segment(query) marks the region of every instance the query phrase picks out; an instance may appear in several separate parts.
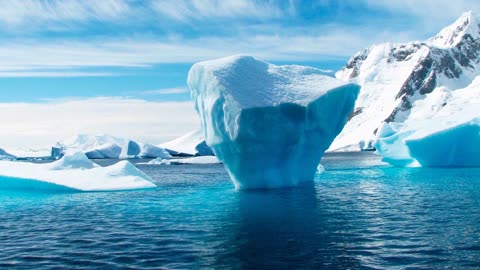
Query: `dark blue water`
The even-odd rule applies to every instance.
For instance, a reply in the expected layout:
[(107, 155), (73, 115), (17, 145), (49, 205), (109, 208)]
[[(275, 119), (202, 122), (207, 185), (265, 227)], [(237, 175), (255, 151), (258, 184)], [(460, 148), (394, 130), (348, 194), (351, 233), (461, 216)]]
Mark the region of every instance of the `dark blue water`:
[(317, 182), (309, 187), (271, 191), (235, 192), (222, 166), (138, 166), (154, 178), (159, 187), (153, 190), (104, 193), (51, 193), (0, 191), (0, 268), (13, 269), (85, 268), (186, 269), (205, 268), (226, 269), (302, 269), (337, 268), (365, 269), (390, 268), (452, 268), (480, 268), (480, 169), (446, 169), (394, 168), (383, 165), (371, 153), (328, 155), (323, 162), (327, 172), (317, 177)]

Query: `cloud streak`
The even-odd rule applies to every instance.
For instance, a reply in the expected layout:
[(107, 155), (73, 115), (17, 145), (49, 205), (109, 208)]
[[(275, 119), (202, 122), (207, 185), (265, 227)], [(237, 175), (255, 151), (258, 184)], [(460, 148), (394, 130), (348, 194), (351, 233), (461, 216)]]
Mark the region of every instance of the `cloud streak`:
[(253, 18), (262, 19), (277, 18), (288, 14), (292, 9), (283, 9), (282, 6), (290, 6), (289, 2), (272, 0), (257, 1), (253, 0), (237, 0), (233, 1), (213, 0), (150, 0), (140, 1), (118, 0), (83, 0), (79, 1), (73, 0), (0, 0), (0, 24), (10, 27), (21, 27), (30, 26), (34, 22), (38, 27), (58, 23), (87, 22), (91, 20), (105, 22), (121, 23), (145, 18), (166, 17), (174, 21), (182, 23), (199, 20), (210, 20), (230, 18)]
[[(480, 2), (472, 0), (458, 0), (454, 6), (447, 0), (427, 0), (423, 1), (403, 0), (382, 1), (374, 0), (345, 1), (321, 0), (311, 2), (270, 0), (239, 0), (233, 1), (211, 0), (152, 0), (140, 1), (120, 0), (86, 1), (64, 0), (0, 0), (0, 28), (16, 29), (20, 34), (0, 38), (0, 77), (38, 77), (111, 76), (110, 72), (96, 72), (84, 71), (89, 68), (132, 67), (149, 67), (156, 64), (173, 63), (189, 63), (236, 54), (248, 54), (269, 61), (313, 61), (329, 59), (347, 59), (358, 51), (373, 44), (383, 42), (402, 42), (425, 39), (453, 20), (465, 9), (480, 9)], [(379, 24), (384, 17), (373, 16), (380, 9), (382, 16), (403, 17), (403, 22), (412, 20), (401, 29)], [(325, 20), (305, 20), (305, 9), (314, 11), (321, 15), (331, 9), (337, 13)], [(365, 18), (352, 22), (345, 10), (358, 8), (365, 11)], [(51, 28), (63, 33), (51, 34)], [(40, 34), (29, 34), (29, 29)]]
[[(20, 77), (24, 71), (39, 71), (47, 69), (64, 69), (69, 72), (64, 75), (75, 75), (68, 69), (75, 69), (93, 67), (146, 67), (161, 63), (189, 63), (236, 54), (249, 54), (265, 60), (274, 61), (311, 61), (316, 59), (341, 58), (347, 58), (356, 52), (373, 43), (386, 40), (393, 41), (406, 41), (412, 33), (386, 32), (373, 32), (369, 29), (328, 26), (317, 35), (286, 33), (279, 35), (243, 35), (239, 37), (206, 37), (191, 39), (168, 39), (164, 40), (152, 39), (139, 40), (125, 39), (93, 40), (83, 42), (77, 41), (58, 42), (54, 41), (25, 42), (17, 41), (6, 43), (0, 43), (0, 71), (9, 73), (3, 73), (14, 75), (14, 70)], [(86, 76), (86, 73), (78, 73), (78, 75)]]
[(14, 0), (0, 0), (0, 22), (6, 25), (13, 26), (22, 26), (25, 24), (34, 22), (39, 23), (75, 21), (100, 20), (104, 21), (118, 19), (131, 13), (131, 8), (127, 1), (115, 0), (101, 0), (103, 1), (89, 0), (78, 1), (70, 0), (24, 0), (20, 1)]
[(262, 19), (277, 18), (286, 15), (291, 15), (291, 9), (281, 9), (278, 4), (282, 1), (262, 1), (240, 0), (233, 1), (215, 0), (178, 0), (172, 1), (158, 0), (152, 2), (153, 9), (160, 15), (164, 15), (176, 21), (185, 22), (201, 20), (209, 20), (223, 18), (253, 18)]

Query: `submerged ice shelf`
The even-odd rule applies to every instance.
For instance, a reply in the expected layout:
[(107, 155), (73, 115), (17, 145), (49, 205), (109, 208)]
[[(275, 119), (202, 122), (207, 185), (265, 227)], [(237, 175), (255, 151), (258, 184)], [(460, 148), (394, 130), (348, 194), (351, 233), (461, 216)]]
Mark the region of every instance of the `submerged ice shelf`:
[(80, 152), (69, 154), (68, 152), (62, 159), (48, 164), (36, 164), (25, 162), (0, 161), (0, 189), (53, 190), (90, 191), (107, 191), (126, 190), (152, 188), (156, 186), (149, 177), (135, 167), (134, 165), (127, 161), (122, 161), (107, 167), (101, 167), (89, 160), (86, 155)]
[(273, 188), (298, 185), (304, 182), (312, 181), (323, 153), (342, 129), (348, 116), (352, 112), (356, 98), (359, 92), (359, 86), (351, 83), (346, 83), (326, 75), (324, 71), (315, 68), (299, 66), (277, 66), (260, 61), (248, 56), (234, 56), (221, 59), (198, 63), (191, 68), (188, 78), (188, 85), (191, 90), (196, 109), (199, 114), (206, 141), (220, 161), (224, 163), (236, 189), (265, 188)]

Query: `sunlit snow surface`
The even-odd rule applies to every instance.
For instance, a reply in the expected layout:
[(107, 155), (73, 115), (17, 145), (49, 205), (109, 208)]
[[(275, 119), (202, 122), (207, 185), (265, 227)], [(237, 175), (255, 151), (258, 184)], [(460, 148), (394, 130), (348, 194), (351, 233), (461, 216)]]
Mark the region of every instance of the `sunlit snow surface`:
[(92, 162), (82, 152), (77, 152), (72, 154), (67, 154), (61, 159), (55, 162), (46, 164), (36, 164), (24, 162), (0, 161), (0, 190), (34, 190), (53, 191), (57, 190), (66, 191), (104, 191), (127, 190), (149, 188), (155, 187), (150, 178), (128, 161), (121, 161), (114, 165), (106, 167), (101, 167)]
[(324, 71), (310, 67), (294, 66), (277, 66), (263, 62), (247, 56), (234, 56), (195, 64), (189, 72), (188, 82), (196, 108), (200, 116), (207, 144), (211, 147), (218, 159), (224, 163), (234, 184), (237, 189), (270, 188), (293, 186), (312, 181), (322, 155), (336, 136), (342, 129), (348, 116), (353, 109), (354, 103), (360, 89), (356, 84), (346, 83), (326, 75)]
[(163, 147), (175, 155), (196, 156), (209, 156), (213, 155), (212, 150), (205, 144), (205, 140), (203, 132), (201, 129), (199, 129), (190, 132), (173, 140), (164, 143), (159, 146)]
[(145, 164), (156, 165), (180, 165), (201, 164), (219, 164), (221, 163), (216, 156), (198, 156), (196, 157), (185, 158), (173, 159), (165, 159), (159, 158), (152, 160)]

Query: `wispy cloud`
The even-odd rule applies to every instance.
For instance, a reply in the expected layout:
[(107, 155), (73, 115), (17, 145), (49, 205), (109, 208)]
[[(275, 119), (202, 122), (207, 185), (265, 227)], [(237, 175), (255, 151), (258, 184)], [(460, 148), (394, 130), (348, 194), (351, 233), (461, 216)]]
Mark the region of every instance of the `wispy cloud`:
[(33, 22), (38, 23), (78, 21), (95, 20), (108, 20), (117, 19), (128, 14), (132, 10), (128, 1), (118, 0), (101, 0), (103, 1), (89, 0), (78, 1), (70, 0), (24, 0), (20, 1), (14, 0), (0, 0), (0, 22), (12, 26), (22, 26), (27, 23), (31, 24)]
[(107, 22), (120, 22), (140, 20), (147, 18), (155, 18), (160, 19), (166, 17), (174, 21), (181, 22), (204, 20), (212, 20), (222, 18), (253, 18), (262, 19), (275, 18), (291, 14), (292, 8), (281, 8), (291, 5), (288, 1), (270, 0), (259, 1), (255, 0), (237, 0), (233, 1), (211, 0), (149, 0), (141, 1), (119, 0), (83, 0), (79, 1), (71, 0), (0, 0), (0, 24), (10, 27), (31, 27), (49, 25), (60, 23), (57, 27), (65, 27), (60, 24), (75, 22), (84, 22), (93, 20)]
[[(268, 61), (312, 61), (328, 58), (345, 59), (367, 46), (381, 42), (402, 42), (427, 38), (457, 17), (465, 9), (480, 9), (480, 3), (476, 0), (459, 0), (453, 4), (447, 0), (432, 1), (394, 0), (390, 1), (370, 0), (347, 0), (343, 1), (323, 0), (312, 1), (250, 0), (225, 1), (219, 0), (148, 0), (142, 1), (120, 0), (86, 0), (82, 1), (68, 0), (0, 0), (0, 29), (16, 29), (18, 33), (6, 38), (0, 37), (0, 77), (41, 76), (109, 76), (111, 73), (85, 72), (84, 68), (97, 67), (144, 67), (164, 63), (188, 63), (235, 54), (249, 54)], [(373, 14), (379, 10), (395, 17), (409, 18), (395, 27), (379, 24), (383, 17), (377, 18)], [(348, 10), (365, 10), (365, 18), (352, 22)], [(321, 15), (335, 9), (337, 13), (325, 20), (315, 17), (317, 13)], [(53, 28), (70, 30), (53, 34), (47, 31)], [(27, 34), (32, 27), (41, 33)], [(73, 24), (80, 28), (73, 31), (68, 27)]]
[(9, 116), (0, 118), (0, 125), (2, 129), (0, 136), (1, 148), (49, 146), (59, 140), (81, 133), (97, 134), (102, 133), (141, 140), (153, 143), (160, 143), (172, 139), (198, 127), (198, 119), (191, 102), (155, 102), (133, 99), (110, 97), (103, 97), (99, 98), (63, 100), (52, 100), (48, 102), (34, 103), (0, 103), (0, 110), (3, 114)]
[(158, 13), (169, 17), (175, 20), (185, 22), (203, 20), (210, 20), (220, 18), (252, 18), (263, 19), (276, 18), (288, 15), (293, 15), (290, 8), (282, 9), (278, 4), (283, 2), (287, 5), (292, 5), (287, 1), (263, 1), (241, 0), (232, 1), (216, 0), (177, 0), (173, 1), (169, 0), (157, 0), (152, 3), (153, 9)]
[(354, 53), (375, 42), (392, 41), (405, 41), (412, 37), (410, 32), (381, 32), (373, 31), (367, 28), (329, 26), (318, 29), (322, 33), (317, 35), (303, 34), (295, 34), (295, 29), (281, 35), (262, 35), (234, 37), (206, 37), (191, 39), (169, 39), (165, 40), (149, 39), (142, 40), (120, 39), (58, 42), (54, 41), (23, 42), (0, 43), (0, 71), (7, 72), (22, 70), (26, 71), (30, 70), (37, 71), (44, 69), (75, 69), (89, 67), (145, 67), (161, 63), (189, 63), (236, 54), (248, 54), (268, 61), (309, 61), (317, 59), (334, 58), (347, 58)]

